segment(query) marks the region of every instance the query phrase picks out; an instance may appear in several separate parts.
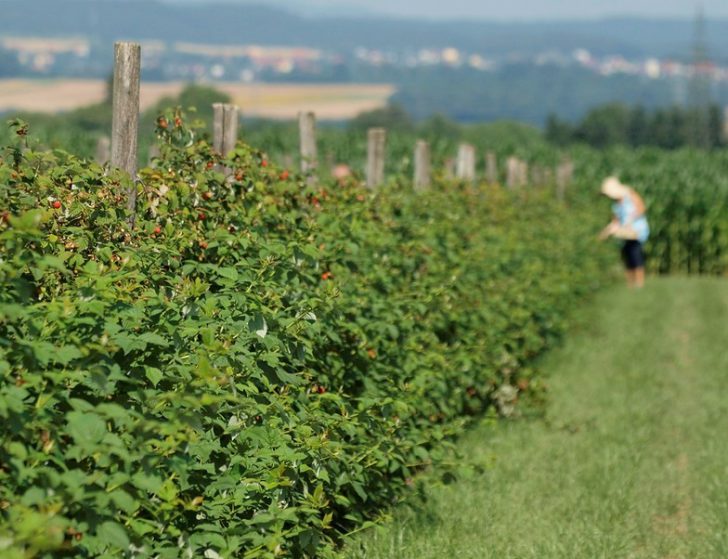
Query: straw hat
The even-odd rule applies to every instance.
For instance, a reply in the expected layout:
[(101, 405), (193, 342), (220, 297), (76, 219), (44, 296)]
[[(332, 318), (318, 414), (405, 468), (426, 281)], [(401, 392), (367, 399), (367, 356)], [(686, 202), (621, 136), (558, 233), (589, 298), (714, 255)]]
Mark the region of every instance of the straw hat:
[(604, 180), (601, 186), (601, 193), (614, 200), (620, 200), (628, 195), (629, 187), (621, 183), (617, 177), (611, 176)]

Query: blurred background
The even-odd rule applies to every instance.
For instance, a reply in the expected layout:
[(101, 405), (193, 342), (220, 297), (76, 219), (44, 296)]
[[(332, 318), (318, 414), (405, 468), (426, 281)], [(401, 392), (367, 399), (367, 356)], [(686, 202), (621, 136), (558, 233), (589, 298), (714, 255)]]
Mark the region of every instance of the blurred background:
[(507, 3), (475, 0), (440, 1), (329, 0), (1, 0), (0, 7), (0, 113), (63, 113), (92, 132), (105, 121), (114, 40), (141, 41), (143, 56), (143, 108), (154, 111), (161, 100), (176, 101), (189, 84), (199, 85), (181, 100), (202, 107), (212, 100), (230, 99), (239, 105), (246, 119), (290, 120), (302, 109), (317, 111), (318, 119), (339, 125), (366, 112), (366, 125), (383, 121), (391, 128), (410, 127), (439, 115), (436, 125), (515, 121), (542, 131), (550, 142), (561, 145), (582, 141), (598, 148), (613, 144), (714, 147), (725, 141), (724, 108), (728, 103), (728, 4), (723, 0), (701, 2), (641, 0), (615, 2), (518, 0)]

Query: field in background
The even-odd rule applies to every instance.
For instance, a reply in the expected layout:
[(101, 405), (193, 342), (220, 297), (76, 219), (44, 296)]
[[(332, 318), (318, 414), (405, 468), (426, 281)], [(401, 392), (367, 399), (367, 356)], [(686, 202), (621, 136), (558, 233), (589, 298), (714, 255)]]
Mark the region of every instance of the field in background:
[[(375, 109), (385, 105), (389, 97), (396, 91), (391, 85), (351, 84), (256, 84), (215, 83), (214, 87), (230, 95), (235, 103), (241, 107), (244, 116), (283, 119), (294, 118), (300, 110), (313, 110), (322, 120), (338, 120), (351, 118), (364, 111)], [(71, 79), (49, 80), (0, 80), (0, 113), (14, 110), (53, 113), (66, 111), (102, 101), (105, 95), (106, 83), (102, 80), (81, 80)], [(147, 83), (142, 83), (141, 100), (142, 109), (152, 106), (163, 97), (177, 95), (186, 86), (184, 82)]]

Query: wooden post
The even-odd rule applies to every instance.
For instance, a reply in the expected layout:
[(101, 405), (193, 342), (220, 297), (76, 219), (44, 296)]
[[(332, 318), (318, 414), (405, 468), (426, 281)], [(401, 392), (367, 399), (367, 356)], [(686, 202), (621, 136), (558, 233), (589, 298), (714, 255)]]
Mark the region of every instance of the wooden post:
[(103, 136), (98, 138), (97, 142), (96, 147), (95, 159), (99, 164), (104, 165), (110, 161), (111, 155), (111, 140), (108, 136)]
[(519, 160), (515, 157), (509, 157), (507, 160), (507, 177), (506, 184), (508, 188), (512, 189), (518, 186), (519, 178), (520, 167)]
[(415, 191), (424, 191), (430, 188), (431, 184), (431, 154), (429, 145), (426, 141), (420, 140), (416, 143), (414, 162), (415, 163), (414, 178), (414, 187)]
[(461, 180), (473, 182), (475, 180), (476, 172), (475, 165), (476, 161), (475, 154), (475, 148), (469, 144), (461, 144), (458, 149), (458, 153), (456, 169), (457, 178)]
[(496, 154), (490, 150), (486, 155), (486, 179), (489, 184), (496, 184), (498, 181), (498, 174), (497, 161)]
[(213, 103), (213, 149), (217, 154), (222, 154), (223, 150), (224, 126), (224, 119), (225, 113), (224, 108), (224, 104), (220, 103)]
[(384, 182), (385, 159), (386, 131), (384, 128), (373, 128), (368, 130), (368, 154), (367, 171), (366, 175), (367, 179), (367, 187), (372, 189), (380, 185)]
[[(216, 153), (223, 157), (228, 156), (235, 148), (237, 141), (239, 118), (239, 110), (237, 106), (219, 103), (213, 104), (213, 148)], [(231, 174), (232, 170), (222, 166), (217, 166), (216, 170), (227, 175)]]
[[(112, 121), (111, 156), (111, 166), (122, 170), (129, 174), (132, 181), (136, 181), (138, 151), (139, 106), (141, 57), (141, 48), (138, 43), (118, 42), (115, 46), (112, 102), (113, 106)], [(133, 215), (136, 205), (136, 184), (135, 182), (128, 192), (128, 207)]]
[(557, 188), (557, 199), (563, 202), (566, 196), (566, 192), (573, 179), (574, 165), (570, 157), (566, 156), (562, 160), (557, 170), (556, 176)]
[(301, 172), (305, 175), (309, 176), (308, 180), (310, 184), (317, 182), (314, 174), (318, 166), (318, 153), (316, 139), (316, 120), (315, 113), (311, 112), (299, 113), (300, 152), (301, 160)]
[(234, 105), (229, 105), (225, 104), (223, 108), (224, 113), (223, 122), (224, 130), (223, 134), (222, 151), (223, 156), (228, 156), (236, 147), (238, 137), (239, 111), (238, 107)]

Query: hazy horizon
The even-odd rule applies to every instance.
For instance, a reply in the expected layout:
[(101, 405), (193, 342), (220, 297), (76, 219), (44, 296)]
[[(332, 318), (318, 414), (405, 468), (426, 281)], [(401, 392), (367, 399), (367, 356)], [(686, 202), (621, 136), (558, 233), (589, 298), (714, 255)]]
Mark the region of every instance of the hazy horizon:
[(366, 15), (376, 15), (424, 19), (471, 19), (501, 21), (542, 21), (592, 19), (623, 17), (667, 18), (694, 18), (700, 4), (707, 19), (728, 19), (728, 2), (724, 0), (703, 0), (699, 2), (684, 0), (613, 0), (606, 4), (602, 1), (588, 0), (562, 0), (556, 1), (534, 0), (513, 0), (505, 4), (494, 0), (451, 0), (445, 4), (440, 0), (369, 0), (365, 2), (361, 0), (164, 0), (175, 3), (227, 3), (274, 5), (287, 7), (303, 14), (310, 12), (318, 15), (330, 9), (333, 16), (344, 13)]

